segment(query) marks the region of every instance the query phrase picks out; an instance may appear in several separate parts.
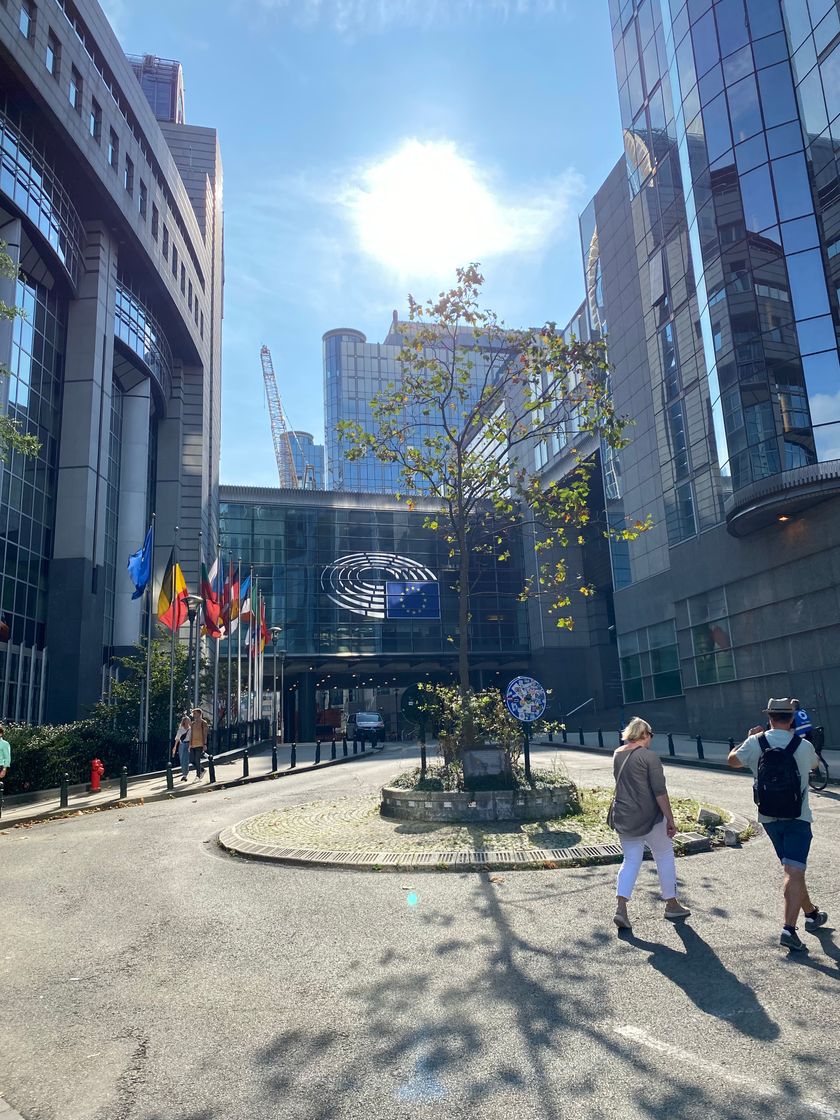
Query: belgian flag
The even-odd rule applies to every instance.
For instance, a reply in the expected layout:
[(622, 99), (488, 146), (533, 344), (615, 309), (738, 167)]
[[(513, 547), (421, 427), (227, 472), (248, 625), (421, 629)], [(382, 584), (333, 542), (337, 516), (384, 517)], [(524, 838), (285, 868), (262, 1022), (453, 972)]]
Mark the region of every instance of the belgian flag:
[(158, 619), (160, 623), (171, 630), (178, 630), (188, 618), (188, 589), (180, 565), (175, 562), (173, 547), (167, 566), (158, 599)]

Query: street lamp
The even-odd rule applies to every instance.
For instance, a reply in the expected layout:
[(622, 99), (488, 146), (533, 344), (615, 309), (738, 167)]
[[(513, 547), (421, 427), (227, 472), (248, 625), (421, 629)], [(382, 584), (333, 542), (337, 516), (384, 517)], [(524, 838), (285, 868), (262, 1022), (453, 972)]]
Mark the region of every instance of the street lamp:
[(195, 646), (193, 651), (193, 636), (194, 626), (197, 614), (203, 602), (201, 596), (194, 594), (190, 594), (186, 597), (189, 625), (189, 657), (190, 667), (188, 679), (188, 696), (190, 683), (193, 683), (193, 708), (197, 708), (199, 704), (199, 653), (200, 627), (195, 627)]
[[(274, 740), (276, 744), (278, 733), (278, 709), (277, 686), (277, 641), (282, 631), (282, 627), (276, 626), (270, 628), (270, 632), (273, 649), (274, 668), (273, 679), (274, 707)], [(284, 679), (285, 651), (281, 655), (281, 677), (280, 700), (280, 720), (279, 724), (280, 736), (280, 742), (283, 743), (283, 713)]]

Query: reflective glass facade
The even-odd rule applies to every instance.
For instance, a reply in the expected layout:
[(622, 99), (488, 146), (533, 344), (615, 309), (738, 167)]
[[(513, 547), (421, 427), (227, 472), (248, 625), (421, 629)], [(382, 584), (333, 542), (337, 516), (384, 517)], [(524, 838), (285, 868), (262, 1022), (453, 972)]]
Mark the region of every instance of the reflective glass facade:
[(325, 486), (324, 453), (324, 446), (320, 444), (315, 444), (313, 437), (309, 432), (295, 431), (290, 434), (292, 451), (297, 475), (302, 484), (305, 477), (307, 488), (322, 490)]
[(55, 291), (24, 277), (17, 282), (15, 300), (27, 315), (14, 321), (8, 392), (8, 414), (16, 421), (22, 433), (35, 435), (42, 445), (38, 457), (24, 457), (13, 450), (0, 468), (0, 603), (14, 644), (43, 647), (46, 619), (48, 562), (51, 555), (60, 428), (62, 386), (66, 343), (66, 301)]
[[(784, 7), (776, 0), (724, 0), (685, 4), (672, 0), (645, 0), (641, 4), (610, 1), (629, 184), (636, 226), (643, 222), (644, 238), (636, 239), (644, 289), (649, 281), (651, 304), (660, 308), (662, 334), (659, 359), (674, 372), (664, 385), (670, 398), (661, 427), (669, 440), (669, 534), (673, 543), (721, 519), (718, 486), (723, 497), (763, 478), (840, 456), (836, 425), (840, 420), (840, 371), (836, 347), (837, 294), (826, 273), (818, 219), (837, 176), (822, 66), (831, 81), (834, 49), (828, 26), (820, 35), (826, 55), (819, 63), (815, 36), (805, 0)], [(690, 339), (691, 329), (679, 330), (679, 297), (672, 289), (685, 278), (696, 291), (705, 383), (694, 402), (686, 382), (681, 339)], [(706, 393), (711, 424), (707, 442), (716, 454), (715, 479), (693, 459), (691, 430), (702, 422)], [(681, 238), (680, 226), (687, 229), (690, 258), (672, 262), (669, 241)], [(801, 39), (807, 48), (799, 63), (783, 17), (792, 40)], [(823, 162), (824, 188), (815, 181), (816, 158)], [(833, 19), (825, 3), (822, 18)], [(799, 99), (794, 78), (800, 70)]]
[[(338, 491), (393, 494), (403, 489), (397, 465), (381, 462), (371, 455), (354, 462), (347, 461), (337, 430), (338, 422), (344, 420), (358, 421), (369, 431), (376, 432), (376, 426), (371, 413), (371, 402), (375, 396), (400, 381), (403, 372), (397, 358), (404, 344), (398, 328), (408, 325), (395, 323), (383, 344), (367, 343), (364, 333), (353, 330), (333, 330), (324, 335), (324, 377), (325, 433), (329, 488)], [(412, 438), (418, 446), (425, 435), (434, 432), (433, 425), (422, 416), (420, 408), (416, 408), (407, 418), (411, 425)], [(477, 350), (471, 357), (473, 364), (470, 402), (477, 399), (484, 373), (482, 352)], [(470, 348), (475, 345), (471, 333), (465, 333), (463, 345)], [(444, 352), (441, 359), (445, 362), (450, 357)]]
[(166, 401), (171, 394), (172, 384), (172, 355), (167, 339), (154, 316), (130, 289), (125, 281), (117, 283), (114, 333), (142, 362), (157, 383)]
[[(454, 659), (453, 639), (457, 634), (457, 600), (453, 587), (455, 572), (442, 539), (422, 527), (424, 515), (421, 511), (410, 512), (394, 501), (358, 498), (349, 506), (344, 496), (324, 493), (318, 502), (276, 491), (245, 491), (222, 487), (221, 492), (221, 552), (242, 558), (243, 572), (253, 564), (261, 591), (268, 596), (267, 613), (270, 624), (283, 626), (283, 647), (289, 656), (320, 657), (354, 655), (388, 658), (418, 656)], [(393, 554), (430, 569), (439, 583), (441, 619), (397, 618), (373, 619), (332, 601), (321, 577), (343, 557), (366, 552)], [(523, 587), (521, 548), (512, 547), (510, 561), (483, 560), (472, 602), (470, 648), (473, 655), (514, 655), (528, 651), (527, 622), (524, 607), (517, 598)], [(374, 573), (365, 578), (375, 581), (387, 577)]]

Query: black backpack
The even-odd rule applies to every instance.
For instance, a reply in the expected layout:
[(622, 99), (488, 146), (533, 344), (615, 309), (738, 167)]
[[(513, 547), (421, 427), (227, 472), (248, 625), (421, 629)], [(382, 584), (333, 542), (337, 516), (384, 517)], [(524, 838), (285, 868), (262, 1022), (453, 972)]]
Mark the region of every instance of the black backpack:
[(754, 783), (754, 799), (760, 813), (766, 816), (789, 820), (799, 818), (802, 807), (802, 784), (800, 772), (794, 755), (802, 740), (796, 733), (784, 749), (771, 749), (767, 739), (763, 733), (758, 739), (761, 751)]

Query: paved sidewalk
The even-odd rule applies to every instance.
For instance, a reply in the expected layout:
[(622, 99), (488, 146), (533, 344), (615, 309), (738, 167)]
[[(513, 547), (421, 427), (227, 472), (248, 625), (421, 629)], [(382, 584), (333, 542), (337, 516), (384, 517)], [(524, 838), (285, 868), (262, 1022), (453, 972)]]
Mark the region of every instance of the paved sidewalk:
[[(3, 803), (0, 829), (28, 822), (104, 809), (121, 804), (141, 803), (182, 796), (193, 796), (197, 793), (245, 783), (270, 779), (273, 773), (270, 744), (260, 744), (248, 749), (248, 777), (244, 775), (242, 752), (233, 752), (236, 757), (222, 756), (215, 762), (216, 782), (211, 785), (207, 765), (201, 780), (197, 780), (192, 770), (186, 783), (180, 780), (180, 767), (173, 769), (174, 789), (167, 789), (165, 772), (147, 776), (139, 775), (128, 779), (127, 798), (119, 798), (119, 780), (108, 780), (98, 793), (71, 791), (66, 809), (59, 806), (59, 790), (41, 791), (38, 800), (19, 801), (15, 798), (7, 798)], [(278, 769), (275, 776), (279, 778), (297, 773), (305, 773), (317, 768), (347, 763), (370, 755), (370, 748), (353, 756), (352, 743), (348, 743), (348, 756), (344, 759), (341, 741), (336, 743), (336, 761), (331, 760), (331, 742), (321, 744), (319, 767), (315, 765), (316, 743), (298, 744), (296, 748), (296, 768), (291, 768), (291, 745), (282, 745), (277, 748)], [(400, 747), (405, 744), (386, 744), (385, 749), (395, 746)]]

